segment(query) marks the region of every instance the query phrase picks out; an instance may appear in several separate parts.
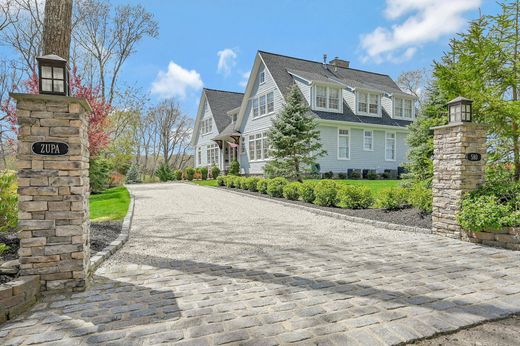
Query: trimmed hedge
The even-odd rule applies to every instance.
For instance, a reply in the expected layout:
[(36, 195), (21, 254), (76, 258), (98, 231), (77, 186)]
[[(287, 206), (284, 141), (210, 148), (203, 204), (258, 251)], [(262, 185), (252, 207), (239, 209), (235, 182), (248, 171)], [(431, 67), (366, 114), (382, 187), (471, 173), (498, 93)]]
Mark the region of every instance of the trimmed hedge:
[(267, 194), (268, 179), (260, 178), (257, 182), (257, 188), (258, 192), (259, 192), (263, 194)]
[(259, 179), (260, 178), (252, 177), (248, 177), (246, 180), (246, 189), (252, 191), (252, 192), (256, 192), (257, 190), (257, 183)]
[(345, 185), (338, 190), (337, 197), (338, 202), (337, 204), (339, 207), (351, 209), (366, 209), (373, 205), (374, 201), (374, 197), (371, 190), (365, 186)]
[(267, 194), (271, 196), (272, 197), (283, 197), (283, 190), (284, 186), (288, 184), (288, 180), (282, 177), (278, 177), (273, 179), (268, 180), (267, 189)]
[(409, 200), (409, 193), (406, 189), (399, 187), (395, 187), (393, 188), (387, 189), (380, 192), (380, 195), (376, 204), (376, 207), (388, 210), (397, 210), (402, 209), (410, 205)]
[(299, 186), (299, 194), (302, 201), (309, 203), (313, 203), (315, 199), (315, 196), (314, 189), (317, 183), (313, 182), (305, 182)]
[(337, 196), (338, 186), (334, 181), (330, 180), (323, 180), (318, 182), (314, 190), (315, 196), (314, 204), (321, 206), (325, 206), (329, 207), (332, 206), (336, 206), (337, 200)]
[(289, 200), (298, 200), (300, 196), (299, 195), (300, 187), (301, 183), (297, 182), (293, 182), (288, 184), (283, 187), (283, 197), (284, 197)]

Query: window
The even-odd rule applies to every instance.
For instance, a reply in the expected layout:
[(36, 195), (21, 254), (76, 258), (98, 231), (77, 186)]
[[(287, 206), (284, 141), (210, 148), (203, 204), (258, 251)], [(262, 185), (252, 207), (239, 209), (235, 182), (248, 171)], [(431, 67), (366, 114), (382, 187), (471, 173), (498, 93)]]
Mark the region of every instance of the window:
[(358, 113), (363, 113), (369, 115), (379, 115), (380, 103), (378, 94), (375, 94), (363, 92), (358, 92)]
[(241, 154), (247, 153), (246, 152), (245, 141), (246, 143), (245, 137), (241, 137), (240, 140), (240, 150)]
[(332, 87), (321, 86), (317, 85), (315, 88), (315, 107), (318, 109), (339, 111), (341, 110), (340, 106), (341, 94), (341, 89)]
[(363, 149), (366, 151), (372, 151), (373, 149), (373, 131), (371, 130), (364, 130), (364, 134)]
[(349, 130), (347, 129), (338, 129), (338, 159), (349, 159), (350, 157), (350, 147)]
[(395, 98), (394, 101), (394, 118), (399, 118), (410, 119), (410, 121), (413, 117), (413, 109), (414, 103), (412, 99)]
[(209, 133), (212, 132), (212, 123), (213, 123), (211, 118), (203, 120), (202, 121), (202, 126), (201, 124), (202, 134), (204, 135)]
[(395, 161), (396, 157), (396, 136), (395, 132), (386, 132), (385, 135), (385, 159), (388, 161)]
[(260, 71), (259, 76), (259, 84), (264, 84), (265, 82), (265, 71)]
[(249, 135), (249, 161), (255, 161), (264, 160), (268, 158), (268, 150), (269, 148), (267, 140), (267, 131), (262, 133), (258, 133), (254, 135)]
[(198, 165), (201, 165), (202, 161), (202, 151), (201, 147), (198, 147), (197, 152), (197, 161)]
[(269, 92), (269, 93), (262, 95), (252, 99), (253, 118), (255, 118), (269, 114), (274, 112), (274, 92)]
[(219, 148), (217, 144), (207, 145), (207, 161), (208, 165), (214, 164), (218, 164), (219, 162)]

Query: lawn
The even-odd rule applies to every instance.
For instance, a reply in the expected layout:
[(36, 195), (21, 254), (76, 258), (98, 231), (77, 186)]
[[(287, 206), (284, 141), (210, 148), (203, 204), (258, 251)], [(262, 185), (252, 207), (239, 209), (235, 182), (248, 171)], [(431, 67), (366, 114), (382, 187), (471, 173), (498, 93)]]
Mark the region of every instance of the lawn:
[[(375, 193), (376, 193), (384, 189), (398, 186), (400, 182), (399, 180), (336, 180), (334, 181), (340, 184), (351, 185), (363, 185), (368, 187)], [(217, 186), (216, 180), (208, 180), (204, 181), (193, 181), (194, 184), (205, 186)], [(318, 181), (320, 180), (315, 180), (309, 179), (308, 181)]]
[(90, 207), (90, 219), (93, 221), (118, 221), (123, 220), (127, 212), (130, 200), (130, 196), (128, 190), (124, 187), (115, 187), (107, 190), (100, 194), (92, 194), (89, 201)]

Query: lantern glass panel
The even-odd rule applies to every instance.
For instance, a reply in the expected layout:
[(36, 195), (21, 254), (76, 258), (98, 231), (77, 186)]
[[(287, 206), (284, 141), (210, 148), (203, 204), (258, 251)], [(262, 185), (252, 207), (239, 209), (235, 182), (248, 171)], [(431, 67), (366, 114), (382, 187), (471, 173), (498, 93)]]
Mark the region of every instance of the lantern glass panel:
[(54, 80), (54, 92), (63, 92), (64, 90), (64, 85), (63, 81), (58, 80)]
[(52, 80), (48, 79), (42, 79), (42, 91), (48, 92), (52, 92)]
[(52, 67), (48, 66), (42, 66), (42, 78), (52, 78)]
[(53, 78), (55, 79), (59, 79), (63, 80), (63, 69), (58, 67), (53, 67)]

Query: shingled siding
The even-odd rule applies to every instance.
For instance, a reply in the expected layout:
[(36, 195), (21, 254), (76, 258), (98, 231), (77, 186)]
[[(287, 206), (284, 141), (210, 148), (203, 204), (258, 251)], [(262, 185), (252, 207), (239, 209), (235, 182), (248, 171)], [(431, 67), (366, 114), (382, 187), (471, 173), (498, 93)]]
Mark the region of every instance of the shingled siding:
[[(210, 108), (206, 101), (206, 107), (200, 122), (199, 126), (202, 126), (202, 121), (208, 118), (211, 118), (213, 123), (212, 130), (210, 133), (202, 135), (202, 129), (198, 132), (198, 136), (196, 148), (195, 153), (196, 157), (195, 158), (195, 167), (203, 167), (208, 165), (207, 158), (207, 145), (215, 144), (216, 143), (210, 139), (214, 138), (219, 133)], [(201, 163), (202, 164), (198, 165), (198, 148), (200, 147), (202, 148)]]
[[(325, 125), (320, 125), (321, 139), (323, 147), (327, 152), (327, 155), (318, 160), (322, 172), (326, 172), (330, 171), (337, 172), (345, 172), (349, 169), (376, 169), (379, 173), (387, 169), (394, 169), (406, 162), (407, 152), (408, 148), (406, 144), (406, 133), (400, 132), (396, 132), (396, 161), (385, 161), (385, 130), (367, 127), (363, 128), (355, 127), (350, 127), (346, 124), (340, 128), (346, 128), (350, 129), (350, 160), (338, 160), (337, 156), (338, 138), (338, 127)], [(369, 130), (373, 130), (374, 142), (373, 141), (374, 151), (363, 151), (363, 129)]]

